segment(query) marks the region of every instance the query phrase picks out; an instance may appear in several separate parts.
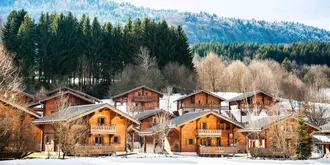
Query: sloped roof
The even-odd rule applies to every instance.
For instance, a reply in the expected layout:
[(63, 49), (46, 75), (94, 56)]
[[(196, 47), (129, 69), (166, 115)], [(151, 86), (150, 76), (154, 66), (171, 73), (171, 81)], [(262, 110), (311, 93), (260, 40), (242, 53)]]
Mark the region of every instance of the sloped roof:
[(33, 121), (34, 124), (40, 124), (56, 122), (65, 121), (71, 121), (81, 117), (89, 114), (96, 111), (104, 108), (108, 108), (138, 124), (139, 124), (139, 121), (138, 121), (132, 117), (125, 113), (106, 103), (102, 103), (104, 104), (92, 104), (76, 106), (71, 106), (66, 109), (62, 111), (56, 112)]
[(328, 122), (328, 123), (321, 126), (320, 125), (321, 130), (316, 133), (330, 133), (330, 122)]
[(262, 93), (268, 96), (273, 98), (273, 96), (267, 93), (260, 90), (253, 90), (255, 91), (251, 91), (243, 93), (235, 97), (228, 100), (227, 101), (227, 102), (236, 101), (243, 100), (250, 97), (256, 95), (254, 94)]
[(170, 113), (168, 114), (174, 117), (175, 116), (171, 113), (165, 110), (161, 109), (156, 109), (154, 110), (146, 110), (135, 115), (134, 118), (138, 120), (141, 120), (153, 115), (157, 114), (160, 110), (161, 111), (165, 113)]
[(0, 96), (0, 101), (13, 107), (17, 109), (25, 112), (29, 114), (38, 118), (42, 117), (38, 114), (38, 113), (23, 106), (18, 104), (16, 104), (8, 100), (1, 97)]
[[(284, 116), (272, 116), (264, 117), (255, 121), (250, 122), (248, 125), (246, 125), (244, 129), (241, 129), (237, 131), (240, 132), (249, 132), (260, 131), (264, 129), (269, 127), (270, 125), (274, 124), (283, 120), (285, 120), (289, 118), (293, 118), (295, 119), (297, 118), (293, 115), (288, 115)], [(316, 126), (307, 122), (305, 122), (305, 124), (316, 129), (316, 130), (320, 130), (321, 129)]]
[(80, 91), (67, 87), (61, 87), (63, 88), (58, 88), (47, 93), (45, 94), (48, 96), (53, 95), (51, 94), (63, 91), (70, 91), (74, 93), (78, 94), (85, 97), (90, 100), (93, 100), (95, 102), (100, 102), (102, 101), (97, 98), (93, 96), (92, 96)]
[(69, 90), (64, 92), (60, 92), (54, 95), (51, 95), (45, 98), (38, 101), (39, 102), (32, 103), (28, 106), (31, 107), (32, 107), (40, 104), (51, 99), (56, 98), (62, 96), (66, 94), (70, 94), (79, 98), (93, 104), (97, 102), (101, 102), (100, 100), (96, 101), (95, 99), (90, 99), (86, 97), (83, 95), (79, 94), (75, 92), (69, 91)]
[(239, 130), (239, 132), (245, 132), (256, 131), (260, 131), (266, 127), (267, 127), (272, 124), (277, 122), (288, 117), (289, 116), (268, 116), (270, 117), (265, 117), (251, 122), (247, 125), (246, 125), (244, 129)]
[[(211, 114), (215, 115), (225, 120), (242, 128), (244, 127), (243, 125), (231, 119), (219, 114), (212, 111), (202, 111), (198, 112), (195, 112), (187, 113), (178, 117), (174, 118), (170, 120), (166, 123), (162, 123), (168, 125), (174, 128), (179, 126), (184, 125), (184, 124), (202, 117), (203, 116)], [(158, 128), (160, 128), (159, 124), (140, 132), (140, 134), (151, 134), (155, 131), (153, 130), (158, 130)]]
[(143, 85), (138, 87), (137, 87), (123, 93), (116, 95), (110, 98), (114, 99), (113, 100), (119, 97), (123, 97), (122, 96), (137, 90), (143, 88), (144, 88), (159, 94), (162, 98), (163, 95), (164, 94), (154, 89), (152, 89)]
[(199, 91), (198, 91), (194, 93), (188, 94), (190, 95), (183, 96), (174, 101), (175, 102), (180, 101), (178, 100), (182, 100), (189, 97), (197, 94), (203, 92), (215, 97), (223, 101), (227, 100), (223, 98), (216, 94), (209, 92), (205, 90), (201, 90)]
[(320, 134), (314, 134), (312, 137), (312, 141), (315, 143), (330, 143), (330, 135)]
[(326, 124), (321, 126), (321, 129), (324, 130), (328, 130), (330, 133), (330, 122), (329, 122)]

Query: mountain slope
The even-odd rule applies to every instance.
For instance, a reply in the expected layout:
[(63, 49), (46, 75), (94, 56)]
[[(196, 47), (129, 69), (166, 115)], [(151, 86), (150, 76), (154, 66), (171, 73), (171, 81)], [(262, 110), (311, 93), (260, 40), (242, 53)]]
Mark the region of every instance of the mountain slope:
[(149, 8), (137, 7), (129, 3), (120, 3), (108, 0), (2, 0), (0, 7), (0, 15), (5, 19), (12, 10), (25, 8), (33, 18), (37, 19), (41, 12), (65, 12), (72, 11), (74, 15), (79, 16), (85, 14), (93, 17), (97, 17), (102, 21), (109, 21), (115, 23), (122, 23), (126, 21), (128, 17), (134, 18), (140, 18), (149, 17), (158, 21), (165, 18), (169, 24), (176, 25), (182, 25), (189, 39), (190, 43), (205, 42), (221, 42), (225, 43), (240, 42), (276, 43), (285, 43), (298, 42), (315, 41), (330, 42), (330, 32), (325, 30), (297, 23), (287, 22), (273, 22), (237, 19), (220, 17), (203, 12), (199, 13), (181, 12), (174, 10), (154, 10)]

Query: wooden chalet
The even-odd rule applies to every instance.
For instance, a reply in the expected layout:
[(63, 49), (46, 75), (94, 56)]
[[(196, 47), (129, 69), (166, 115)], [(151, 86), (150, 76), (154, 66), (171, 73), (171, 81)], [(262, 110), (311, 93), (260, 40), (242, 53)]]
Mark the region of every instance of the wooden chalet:
[[(247, 146), (252, 156), (262, 156), (269, 157), (273, 156), (280, 157), (286, 157), (291, 156), (290, 150), (295, 148), (297, 133), (298, 122), (296, 117), (293, 115), (286, 116), (273, 116), (265, 117), (255, 121), (251, 122), (242, 129), (237, 130), (241, 133), (246, 137)], [(305, 123), (308, 127), (308, 133), (311, 135), (320, 130), (321, 129), (305, 121)], [(285, 148), (282, 147), (285, 142)], [(255, 152), (258, 151), (258, 153)]]
[(182, 111), (182, 114), (189, 112), (193, 112), (199, 110), (213, 110), (219, 112), (219, 111), (221, 108), (221, 102), (224, 101), (225, 101), (225, 99), (217, 95), (210, 92), (208, 92), (204, 90), (200, 90), (200, 91), (182, 97), (174, 101), (177, 102), (177, 109)]
[(316, 132), (313, 136), (312, 141), (313, 139), (313, 143), (320, 147), (322, 154), (326, 154), (329, 155), (330, 153), (330, 122), (326, 124), (321, 126), (321, 130)]
[[(42, 134), (40, 129), (32, 124), (33, 120), (40, 118), (39, 114), (32, 110), (27, 108), (23, 105), (15, 103), (0, 96), (0, 124), (1, 124), (0, 130), (4, 131), (1, 127), (5, 126), (7, 130), (8, 126), (11, 129), (6, 131), (14, 131), (9, 133), (13, 135), (11, 137), (7, 137), (7, 140), (5, 144), (0, 144), (0, 152), (4, 151), (5, 152), (32, 152), (41, 150), (40, 146), (41, 136)], [(19, 150), (18, 151), (18, 147), (21, 147)], [(20, 145), (24, 143), (24, 145), (20, 146)], [(1, 137), (4, 138), (6, 137)]]
[[(158, 144), (157, 134), (164, 128), (163, 125), (167, 125), (167, 127), (171, 128), (165, 141), (165, 148), (167, 152), (175, 152), (180, 154), (189, 153), (195, 153), (201, 155), (222, 155), (233, 154), (241, 152), (245, 152), (244, 151), (245, 146), (243, 137), (236, 133), (238, 129), (243, 128), (243, 125), (212, 111), (202, 111), (198, 112), (193, 112), (184, 114), (178, 117), (172, 119), (165, 123), (161, 123), (143, 131), (140, 131), (139, 135), (143, 137), (143, 152), (155, 152)], [(146, 146), (148, 141), (152, 141), (153, 143), (152, 148)]]
[[(56, 136), (52, 124), (55, 122), (68, 122), (80, 119), (85, 120), (81, 125), (87, 127), (87, 132), (86, 137), (79, 141), (75, 147), (76, 154), (87, 155), (96, 155), (111, 154), (115, 152), (122, 152), (126, 151), (127, 143), (126, 145), (127, 138), (127, 134), (130, 132), (138, 131), (140, 122), (132, 117), (123, 112), (108, 104), (90, 104), (86, 105), (74, 106), (69, 107), (63, 111), (55, 112), (49, 115), (33, 121), (33, 123), (43, 130), (42, 147), (42, 151), (56, 151), (57, 149)], [(90, 153), (81, 153), (84, 151)]]
[(249, 109), (260, 109), (269, 108), (273, 107), (275, 102), (276, 102), (275, 98), (271, 95), (259, 90), (253, 90), (255, 91), (246, 92), (239, 95), (235, 97), (228, 100), (227, 101), (229, 104), (229, 108), (230, 110), (237, 109), (242, 109), (240, 110)]
[(128, 91), (112, 97), (112, 99), (115, 103), (115, 107), (117, 107), (118, 102), (119, 103), (121, 104), (126, 103), (126, 108), (127, 112), (130, 108), (135, 108), (139, 111), (149, 110), (153, 110), (159, 108), (159, 103), (160, 97), (164, 97), (162, 93), (156, 90), (149, 88), (145, 86), (141, 86), (136, 88), (135, 88)]
[(63, 87), (52, 91), (46, 94), (46, 97), (36, 102), (29, 105), (30, 108), (37, 110), (42, 112), (43, 116), (46, 116), (51, 114), (58, 110), (57, 105), (57, 104), (61, 98), (67, 98), (67, 104), (70, 104), (71, 106), (80, 105), (93, 104), (102, 102), (100, 100), (94, 97), (84, 93), (67, 87)]

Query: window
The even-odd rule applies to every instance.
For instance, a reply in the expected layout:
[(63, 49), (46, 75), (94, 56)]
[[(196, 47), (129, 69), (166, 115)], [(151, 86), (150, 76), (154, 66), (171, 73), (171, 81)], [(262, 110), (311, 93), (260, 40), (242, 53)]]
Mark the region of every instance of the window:
[(118, 136), (114, 136), (113, 141), (114, 144), (119, 144), (119, 137)]
[(190, 138), (189, 140), (188, 138), (188, 145), (194, 145), (194, 139)]
[(102, 145), (103, 143), (103, 137), (102, 136), (99, 136), (95, 137), (95, 144), (97, 144)]
[(153, 125), (156, 125), (157, 123), (157, 118), (155, 117), (152, 118)]
[(230, 130), (230, 124), (227, 124), (226, 122), (225, 127), (226, 125), (226, 130)]
[(202, 129), (207, 129), (207, 123), (203, 122), (202, 125)]
[(221, 138), (219, 136), (217, 139), (217, 146), (221, 146)]
[(147, 95), (145, 96), (148, 96), (148, 92), (144, 93)]
[(211, 144), (211, 138), (207, 138), (202, 140), (202, 144), (205, 146), (210, 146)]
[(250, 98), (247, 99), (248, 104), (251, 104), (252, 103), (252, 99)]
[(198, 102), (199, 105), (201, 103), (199, 99)]
[(211, 104), (214, 104), (214, 100), (211, 100)]
[(99, 119), (98, 117), (98, 125), (104, 125), (105, 123), (105, 118), (104, 117), (100, 117)]
[(141, 96), (141, 92), (138, 92), (138, 96)]

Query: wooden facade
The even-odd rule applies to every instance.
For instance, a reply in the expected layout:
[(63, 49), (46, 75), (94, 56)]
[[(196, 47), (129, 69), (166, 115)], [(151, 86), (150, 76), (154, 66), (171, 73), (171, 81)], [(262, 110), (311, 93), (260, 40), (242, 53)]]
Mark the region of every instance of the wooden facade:
[(261, 91), (254, 91), (250, 92), (244, 93), (237, 97), (232, 99), (228, 100), (230, 109), (243, 109), (241, 110), (248, 109), (265, 109), (273, 107), (275, 102), (275, 99), (270, 95)]
[(126, 103), (126, 110), (129, 111), (129, 108), (136, 109), (136, 111), (153, 110), (159, 108), (159, 101), (163, 94), (156, 90), (143, 86), (141, 86), (128, 91), (118, 95), (112, 97), (115, 103), (115, 107), (117, 107), (117, 103), (118, 104)]
[[(79, 118), (84, 120), (88, 129), (86, 136), (82, 139), (88, 139), (83, 143), (78, 143), (76, 148), (80, 155), (84, 155), (84, 153), (80, 153), (79, 149), (85, 148), (89, 148), (96, 151), (94, 153), (106, 154), (110, 154), (116, 152), (122, 152), (126, 151), (127, 132), (131, 131), (129, 128), (134, 127), (134, 128), (138, 127), (139, 123), (138, 121), (126, 114), (107, 104), (101, 104), (93, 108), (88, 111), (88, 113), (83, 113), (71, 120), (76, 120)], [(43, 151), (51, 151), (49, 152), (57, 151), (57, 145), (53, 127), (50, 121), (36, 121), (33, 123), (37, 125), (44, 131)], [(70, 107), (71, 108), (75, 108), (78, 110), (89, 106), (82, 106)]]
[[(263, 126), (253, 128), (246, 126), (246, 128), (237, 131), (241, 133), (245, 136), (247, 148), (251, 149), (253, 152), (255, 148), (268, 148), (264, 152), (278, 153), (277, 155), (285, 157), (295, 153), (291, 153), (295, 148), (297, 133), (297, 129), (298, 125), (297, 118), (293, 116), (288, 116), (286, 117), (280, 117), (279, 116), (277, 120), (273, 120), (274, 117), (267, 117), (262, 121), (254, 121), (253, 126), (257, 123), (261, 124)], [(308, 127), (308, 133), (311, 135), (320, 129), (312, 124), (305, 122)], [(273, 121), (263, 125), (263, 122), (267, 120)]]
[(6, 139), (4, 144), (0, 144), (0, 151), (11, 152), (32, 152), (41, 150), (40, 145), (42, 132), (37, 126), (32, 125), (32, 121), (36, 119), (40, 118), (39, 114), (31, 110), (26, 108), (22, 105), (16, 104), (6, 100), (7, 99), (0, 98), (0, 123), (4, 125), (1, 126), (7, 125), (5, 129), (10, 129), (6, 130), (12, 135)]
[[(208, 111), (210, 112), (203, 113), (190, 120), (185, 121), (175, 126), (169, 133), (167, 138), (172, 152), (192, 152), (196, 153), (200, 155), (214, 155), (229, 154), (229, 152), (223, 152), (226, 151), (236, 151), (237, 154), (240, 151), (245, 152), (239, 149), (245, 146), (244, 139), (240, 139), (243, 137), (236, 133), (238, 129), (244, 127), (241, 125), (231, 120), (216, 113)], [(149, 140), (153, 138), (155, 142), (155, 137), (153, 133), (146, 133), (141, 130), (140, 135), (144, 136), (144, 140)], [(183, 119), (187, 117), (187, 115), (191, 115), (198, 112), (192, 112), (183, 115), (177, 118), (181, 119), (172, 119), (175, 120), (179, 120)]]
[(196, 92), (180, 98), (176, 100), (177, 104), (177, 108), (178, 110), (180, 109), (184, 111), (182, 112), (188, 112), (195, 111), (199, 109), (206, 110), (213, 110), (217, 111), (221, 109), (221, 102), (226, 100), (216, 95), (206, 91), (202, 90), (197, 92)]

